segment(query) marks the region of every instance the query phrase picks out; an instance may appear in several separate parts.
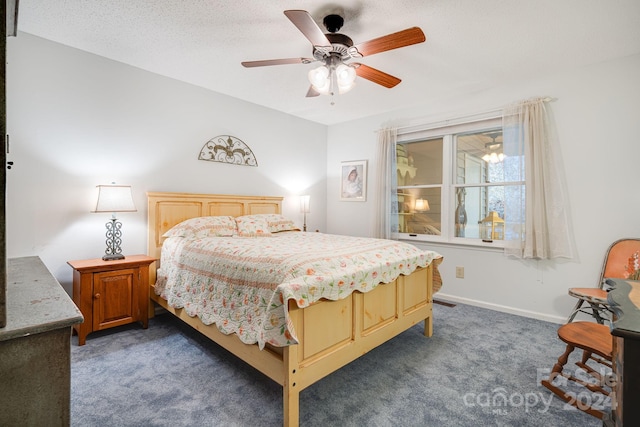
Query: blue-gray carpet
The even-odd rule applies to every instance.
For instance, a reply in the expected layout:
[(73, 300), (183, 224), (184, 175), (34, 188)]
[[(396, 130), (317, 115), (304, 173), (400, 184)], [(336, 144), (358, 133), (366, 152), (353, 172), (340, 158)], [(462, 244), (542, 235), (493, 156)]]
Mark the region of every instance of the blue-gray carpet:
[[(300, 405), (300, 425), (305, 426), (537, 426), (579, 427), (602, 426), (600, 420), (566, 405), (540, 384), (564, 349), (556, 334), (558, 325), (465, 305), (451, 307), (435, 304), (434, 309), (434, 335), (429, 339), (422, 335), (422, 325), (418, 325), (301, 392)], [(277, 384), (167, 314), (151, 318), (148, 330), (132, 325), (91, 334), (80, 348), (74, 335), (72, 342), (72, 391), (71, 426), (282, 426), (282, 391)], [(566, 368), (575, 370), (575, 352)], [(590, 400), (591, 396), (575, 390), (579, 398)]]

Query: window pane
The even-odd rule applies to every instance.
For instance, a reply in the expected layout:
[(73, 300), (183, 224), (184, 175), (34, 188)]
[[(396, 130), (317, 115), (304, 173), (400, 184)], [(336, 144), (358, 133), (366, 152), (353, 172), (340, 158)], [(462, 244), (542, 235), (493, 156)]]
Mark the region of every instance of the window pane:
[(508, 219), (508, 223), (505, 230), (505, 235), (511, 240), (519, 240), (524, 232), (525, 216), (525, 196), (526, 190), (524, 185), (514, 185), (505, 187), (505, 205), (506, 215)]
[(486, 238), (483, 234), (482, 221), (489, 216), (491, 212), (495, 212), (500, 219), (504, 219), (504, 209), (505, 187), (501, 186), (484, 186), (482, 187), (468, 187), (456, 189), (456, 196), (454, 218), (455, 229), (454, 236), (476, 239)]
[(406, 189), (398, 190), (398, 200), (399, 224), (400, 232), (416, 234), (441, 235), (441, 188), (434, 188)]
[(398, 186), (427, 185), (442, 184), (443, 146), (443, 138), (407, 143), (398, 143), (396, 152), (397, 156)]
[(497, 183), (505, 182), (504, 165), (505, 156), (503, 152), (502, 141), (502, 133), (500, 129), (456, 135), (456, 148), (455, 183), (462, 184)]
[[(491, 117), (484, 120), (469, 122), (458, 122), (438, 127), (407, 129), (405, 133), (398, 133), (396, 172), (397, 176), (398, 202), (393, 207), (394, 232), (405, 234), (402, 238), (463, 244), (484, 245), (481, 240), (495, 240), (521, 233), (520, 213), (505, 212), (506, 200), (516, 200), (524, 203), (524, 179), (522, 174), (524, 158), (522, 147), (505, 146), (501, 117)], [(505, 227), (504, 216), (508, 218), (510, 228)]]

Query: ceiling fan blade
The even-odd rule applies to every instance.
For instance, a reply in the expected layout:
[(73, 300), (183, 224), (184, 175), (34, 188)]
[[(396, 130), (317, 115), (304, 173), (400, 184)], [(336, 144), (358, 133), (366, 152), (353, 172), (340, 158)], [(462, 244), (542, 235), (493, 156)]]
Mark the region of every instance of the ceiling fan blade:
[(319, 46), (330, 47), (331, 43), (320, 28), (315, 22), (308, 12), (303, 10), (287, 10), (283, 12), (290, 20), (303, 34), (310, 41), (313, 46)]
[(420, 27), (414, 27), (407, 29), (358, 44), (354, 46), (359, 53), (363, 56), (367, 56), (386, 51), (424, 42), (425, 42), (426, 38)]
[(354, 66), (357, 76), (361, 77), (388, 88), (392, 88), (402, 81), (398, 78), (366, 65), (357, 63), (349, 64)]
[(308, 93), (307, 91), (306, 97), (316, 97), (320, 95), (320, 93), (314, 89), (315, 88), (311, 85), (309, 88)]
[(245, 61), (240, 63), (244, 66), (248, 68), (253, 67), (257, 67), (277, 65), (294, 64), (308, 64), (316, 61), (315, 59), (305, 58), (287, 58), (285, 59), (262, 60), (254, 61)]

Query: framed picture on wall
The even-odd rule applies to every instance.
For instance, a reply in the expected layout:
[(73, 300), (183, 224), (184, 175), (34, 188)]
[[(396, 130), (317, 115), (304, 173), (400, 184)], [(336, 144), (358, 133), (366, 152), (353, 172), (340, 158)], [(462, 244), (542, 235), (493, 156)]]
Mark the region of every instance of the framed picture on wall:
[(340, 199), (344, 201), (366, 201), (367, 169), (367, 160), (359, 160), (357, 161), (346, 161), (341, 163), (341, 176)]

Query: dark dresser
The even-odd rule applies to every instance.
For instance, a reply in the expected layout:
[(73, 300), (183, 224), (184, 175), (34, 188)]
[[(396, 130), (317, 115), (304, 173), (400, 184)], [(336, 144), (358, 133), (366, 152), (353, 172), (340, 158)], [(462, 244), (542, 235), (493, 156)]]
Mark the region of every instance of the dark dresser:
[(66, 427), (70, 425), (71, 368), (70, 363), (72, 326), (83, 321), (83, 316), (64, 289), (49, 271), (39, 257), (8, 258), (7, 265), (7, 325), (0, 329), (0, 426), (55, 426)]
[(613, 336), (613, 368), (617, 381), (615, 388), (615, 396), (612, 395), (612, 406), (611, 419), (605, 421), (605, 426), (611, 426), (620, 427), (625, 425), (629, 427), (640, 426), (640, 282), (620, 279), (608, 279), (607, 283), (613, 287), (608, 295), (608, 301), (614, 313), (614, 319), (611, 325), (611, 332)]

